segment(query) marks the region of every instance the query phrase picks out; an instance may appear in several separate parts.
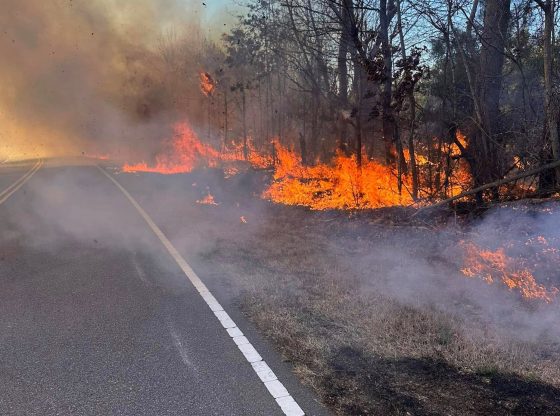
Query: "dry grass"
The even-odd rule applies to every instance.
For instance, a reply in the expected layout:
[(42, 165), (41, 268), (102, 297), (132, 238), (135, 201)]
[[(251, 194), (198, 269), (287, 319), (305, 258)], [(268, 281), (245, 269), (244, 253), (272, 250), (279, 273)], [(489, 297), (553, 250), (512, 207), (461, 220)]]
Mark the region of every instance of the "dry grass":
[[(178, 223), (167, 224), (167, 230), (180, 229), (180, 218), (189, 218), (185, 251), (199, 254), (192, 265), (206, 278), (215, 278), (240, 301), (248, 316), (293, 365), (301, 380), (315, 389), (323, 401), (338, 415), (526, 415), (560, 414), (560, 346), (550, 339), (517, 337), (515, 326), (502, 329), (470, 298), (462, 299), (461, 291), (440, 290), (450, 282), (464, 281), (445, 249), (453, 246), (453, 236), (441, 238), (450, 230), (431, 231), (427, 229), (383, 225), (365, 213), (350, 222), (345, 214), (313, 213), (296, 208), (267, 205), (255, 202), (245, 207), (242, 201), (250, 201), (257, 177), (236, 177), (225, 187), (222, 174), (210, 188), (220, 206), (202, 207), (194, 202), (200, 198), (189, 184), (196, 181), (203, 190), (204, 177), (192, 177), (182, 191), (172, 190), (173, 197), (192, 191), (192, 196), (168, 206)], [(477, 288), (482, 294), (497, 291), (480, 282)], [(500, 320), (508, 322), (508, 308), (502, 308)], [(425, 300), (445, 298), (444, 306)], [(247, 216), (248, 223), (240, 223), (240, 215)], [(416, 279), (400, 279), (418, 272)], [(247, 187), (247, 195), (237, 192)], [(437, 276), (426, 284), (433, 274)]]
[[(560, 369), (557, 363), (560, 356), (558, 345), (514, 340), (495, 333), (493, 328), (479, 319), (475, 310), (470, 320), (425, 304), (403, 303), (386, 294), (364, 285), (360, 275), (368, 264), (359, 261), (371, 246), (358, 240), (339, 244), (334, 251), (331, 235), (301, 226), (286, 226), (287, 218), (276, 219), (241, 241), (224, 239), (204, 254), (205, 259), (221, 265), (225, 274), (242, 283), (244, 290), (244, 308), (252, 320), (277, 346), (304, 382), (312, 386), (336, 413), (342, 415), (395, 414), (560, 414)], [(370, 272), (375, 271), (376, 264), (369, 264)]]

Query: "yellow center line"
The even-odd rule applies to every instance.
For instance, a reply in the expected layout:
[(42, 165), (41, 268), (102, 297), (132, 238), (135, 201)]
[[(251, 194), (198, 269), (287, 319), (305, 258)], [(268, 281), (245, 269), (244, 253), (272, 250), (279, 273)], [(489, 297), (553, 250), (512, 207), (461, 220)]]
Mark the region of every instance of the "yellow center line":
[(11, 185), (0, 193), (0, 205), (4, 203), (7, 200), (28, 181), (41, 167), (44, 161), (39, 160), (34, 166), (21, 177)]

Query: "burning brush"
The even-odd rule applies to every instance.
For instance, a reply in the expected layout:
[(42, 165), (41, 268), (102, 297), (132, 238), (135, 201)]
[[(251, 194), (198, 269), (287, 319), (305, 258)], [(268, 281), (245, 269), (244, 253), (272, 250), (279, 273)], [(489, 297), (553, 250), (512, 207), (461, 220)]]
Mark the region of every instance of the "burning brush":
[[(555, 298), (560, 290), (554, 286), (548, 288), (536, 281), (535, 270), (540, 262), (536, 261), (532, 262), (522, 256), (511, 256), (503, 246), (494, 250), (480, 247), (472, 242), (463, 241), (459, 244), (463, 249), (465, 254), (464, 261), (464, 267), (460, 270), (465, 276), (471, 278), (478, 277), (490, 284), (500, 282), (510, 290), (519, 291), (523, 298), (542, 300), (550, 304)], [(558, 250), (552, 249), (547, 244), (537, 253), (537, 257), (553, 255), (557, 259), (554, 264), (558, 264)], [(546, 239), (542, 237), (535, 240), (541, 243)]]
[(203, 205), (213, 205), (215, 206), (220, 205), (215, 201), (214, 196), (209, 193), (208, 194), (199, 200), (196, 201), (196, 203)]
[(213, 93), (216, 87), (216, 83), (212, 76), (207, 72), (201, 72), (200, 75), (200, 86), (202, 93), (206, 96), (211, 96)]

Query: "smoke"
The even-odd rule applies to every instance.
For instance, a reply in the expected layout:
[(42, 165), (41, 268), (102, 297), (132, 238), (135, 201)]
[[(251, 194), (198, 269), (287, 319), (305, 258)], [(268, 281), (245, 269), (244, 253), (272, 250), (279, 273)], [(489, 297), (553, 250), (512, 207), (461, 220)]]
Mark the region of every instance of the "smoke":
[[(559, 300), (554, 292), (560, 285), (557, 267), (560, 256), (560, 212), (556, 205), (542, 205), (531, 207), (519, 204), (494, 209), (467, 228), (451, 225), (433, 231), (412, 227), (370, 229), (365, 239), (351, 235), (331, 238), (330, 256), (338, 258), (347, 275), (354, 276), (363, 291), (381, 294), (411, 307), (432, 308), (458, 318), (470, 328), (491, 328), (491, 333), (504, 342), (511, 340), (535, 342), (542, 339), (560, 340), (560, 332), (556, 323), (560, 317)], [(512, 275), (530, 271), (536, 282), (551, 294), (552, 300), (549, 304), (543, 299), (527, 299), (522, 295), (523, 286), (508, 288), (502, 280), (502, 271), (491, 262), (483, 263), (484, 271), (469, 277), (462, 272), (469, 254), (465, 249), (466, 243), (495, 254), (503, 252), (509, 262), (506, 269)], [(486, 279), (487, 274), (492, 274), (492, 282)]]
[[(451, 327), (462, 341), (451, 345), (449, 354), (464, 359), (472, 350), (462, 353), (460, 347), (466, 343), (484, 346), (474, 350), (478, 355), (495, 348), (505, 352), (512, 342), (528, 342), (544, 345), (560, 341), (558, 299), (551, 303), (524, 300), (517, 290), (508, 290), (499, 280), (490, 285), (479, 278), (468, 278), (460, 273), (464, 253), (459, 242), (467, 240), (489, 249), (511, 245), (507, 254), (531, 254), (526, 243), (540, 236), (549, 241), (549, 249), (560, 249), (559, 209), (555, 206), (525, 210), (520, 207), (508, 207), (491, 212), (467, 231), (450, 226), (436, 231), (413, 227), (372, 225), (367, 221), (347, 221), (339, 215), (309, 212), (297, 208), (274, 205), (253, 198), (264, 178), (251, 173), (224, 179), (221, 171), (209, 169), (195, 171), (188, 175), (117, 175), (118, 181), (129, 190), (208, 285), (228, 303), (237, 304), (246, 293), (261, 293), (259, 287), (288, 304), (299, 295), (312, 311), (329, 310), (335, 318), (386, 321), (391, 322), (393, 332), (414, 333), (415, 329), (399, 328), (399, 315), (388, 315), (396, 311), (438, 311), (454, 323)], [(84, 253), (78, 274), (89, 273), (92, 258), (99, 257), (121, 265), (125, 278), (137, 276), (150, 290), (178, 292), (190, 288), (165, 250), (127, 200), (95, 167), (85, 168), (57, 167), (50, 161), (48, 166), (41, 170), (7, 203), (0, 210), (4, 231), (0, 237), (1, 256), (0, 270), (9, 275), (22, 255), (39, 256), (51, 268), (69, 253)], [(550, 273), (534, 274), (547, 287), (560, 286), (556, 262), (541, 261), (542, 265), (550, 266)], [(210, 192), (216, 199), (218, 206), (202, 206), (195, 202)], [(340, 298), (347, 299), (347, 291), (358, 301), (347, 306), (341, 305)], [(380, 316), (372, 318), (370, 306), (377, 307)], [(399, 309), (385, 306), (399, 303)]]
[[(165, 136), (177, 110), (166, 82), (169, 70), (161, 56), (166, 34), (172, 33), (177, 37), (189, 36), (185, 48), (196, 48), (200, 40), (200, 3), (188, 0), (92, 0), (2, 0), (2, 13), (0, 17), (0, 56), (4, 57), (0, 70), (0, 152), (8, 156), (28, 156), (111, 152), (116, 154), (136, 146), (139, 141), (149, 151), (150, 140)], [(188, 94), (189, 85), (181, 85), (181, 94)], [(184, 51), (178, 59), (187, 59), (188, 54)]]

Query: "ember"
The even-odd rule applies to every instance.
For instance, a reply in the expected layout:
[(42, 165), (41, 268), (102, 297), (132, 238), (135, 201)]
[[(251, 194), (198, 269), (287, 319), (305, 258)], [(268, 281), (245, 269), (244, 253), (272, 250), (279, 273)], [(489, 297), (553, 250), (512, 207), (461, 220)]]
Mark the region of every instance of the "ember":
[(239, 169), (235, 167), (228, 167), (224, 168), (224, 178), (230, 178), (238, 174), (239, 173)]
[(198, 204), (207, 205), (218, 205), (220, 204), (216, 203), (214, 198), (209, 192), (206, 196), (201, 199), (196, 201)]
[(201, 72), (200, 75), (200, 84), (202, 93), (207, 96), (211, 96), (215, 89), (215, 82), (211, 75), (206, 72)]

